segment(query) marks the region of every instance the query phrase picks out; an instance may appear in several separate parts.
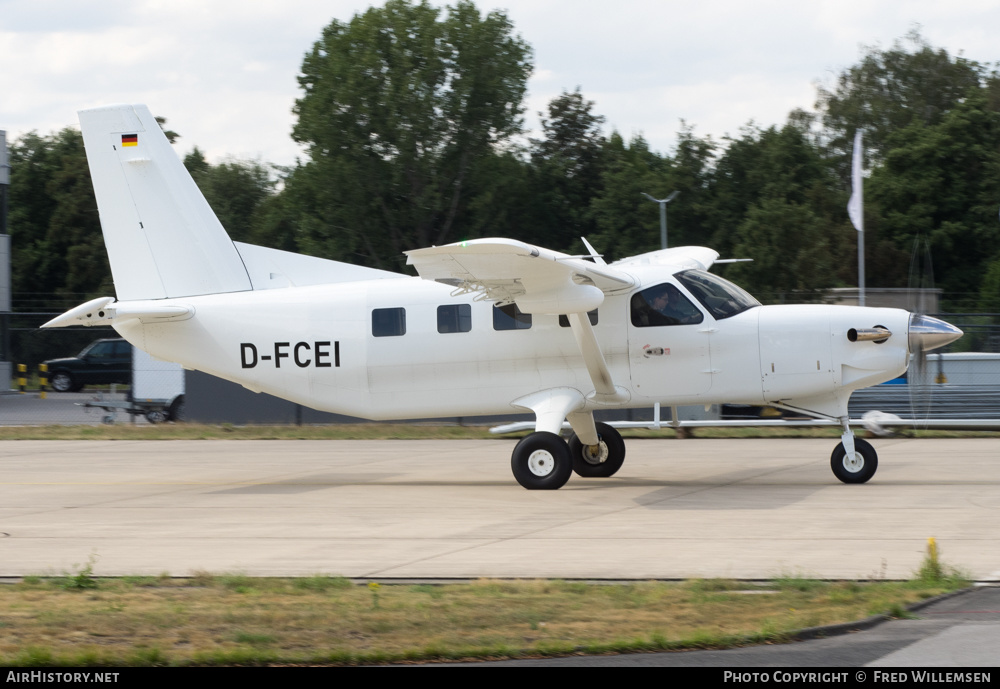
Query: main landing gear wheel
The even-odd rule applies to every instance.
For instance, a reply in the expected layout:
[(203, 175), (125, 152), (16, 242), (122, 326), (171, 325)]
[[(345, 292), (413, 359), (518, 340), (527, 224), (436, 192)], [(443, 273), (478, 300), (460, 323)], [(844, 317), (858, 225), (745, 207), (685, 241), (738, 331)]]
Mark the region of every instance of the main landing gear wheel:
[(572, 459), (573, 471), (583, 477), (611, 477), (622, 467), (625, 457), (625, 444), (621, 436), (615, 428), (603, 423), (596, 423), (599, 442), (596, 446), (584, 445), (574, 433), (568, 441), (568, 446)]
[(870, 443), (860, 438), (854, 438), (855, 452), (853, 458), (849, 458), (842, 444), (836, 446), (831, 456), (831, 468), (836, 477), (844, 483), (864, 483), (871, 479), (876, 472), (878, 464), (877, 453)]
[(526, 436), (518, 443), (513, 452), (511, 462), (512, 471), (519, 484), (530, 490), (554, 490), (564, 486), (572, 472), (572, 462), (569, 449), (565, 441), (554, 433), (539, 431)]

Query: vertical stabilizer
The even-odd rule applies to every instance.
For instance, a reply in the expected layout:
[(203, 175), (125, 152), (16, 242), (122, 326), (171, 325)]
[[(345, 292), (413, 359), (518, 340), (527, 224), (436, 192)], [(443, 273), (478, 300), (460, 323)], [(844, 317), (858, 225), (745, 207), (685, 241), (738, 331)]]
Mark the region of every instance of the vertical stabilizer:
[(79, 111), (81, 127), (118, 300), (167, 298), (250, 290), (250, 280), (236, 248), (146, 106), (142, 105), (115, 105)]

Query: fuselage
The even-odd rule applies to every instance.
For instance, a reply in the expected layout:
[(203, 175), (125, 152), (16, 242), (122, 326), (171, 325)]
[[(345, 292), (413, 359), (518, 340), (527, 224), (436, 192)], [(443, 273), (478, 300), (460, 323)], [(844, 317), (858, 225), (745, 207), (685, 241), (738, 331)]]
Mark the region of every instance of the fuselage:
[[(573, 388), (585, 397), (595, 389), (570, 327), (556, 315), (518, 315), (516, 320), (499, 313), (490, 301), (475, 301), (474, 295), (452, 296), (452, 287), (403, 275), (397, 278), (159, 300), (193, 307), (188, 319), (145, 324), (135, 319), (114, 324), (123, 336), (152, 355), (317, 409), (372, 419), (483, 415), (520, 411), (511, 402), (544, 389)], [(756, 306), (719, 319), (667, 270), (635, 270), (638, 288), (607, 296), (596, 312), (594, 331), (614, 383), (629, 394), (614, 403), (589, 398), (586, 409), (647, 407), (656, 402), (669, 405), (788, 402), (809, 409), (810, 399), (824, 397), (844, 403), (851, 390), (889, 380), (907, 369), (907, 311), (822, 305), (793, 306)], [(698, 311), (699, 322), (659, 325), (636, 322), (634, 296), (650, 287), (672, 284)], [(849, 342), (848, 330), (883, 325), (895, 335), (884, 342)], [(816, 412), (835, 416), (839, 411), (826, 404)]]

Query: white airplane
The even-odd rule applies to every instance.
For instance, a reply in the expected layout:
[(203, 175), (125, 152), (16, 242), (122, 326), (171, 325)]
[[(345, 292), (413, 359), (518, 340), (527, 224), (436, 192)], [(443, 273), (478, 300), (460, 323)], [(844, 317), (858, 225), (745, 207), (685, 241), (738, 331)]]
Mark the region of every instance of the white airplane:
[[(853, 390), (897, 377), (906, 370), (911, 350), (941, 347), (963, 334), (945, 322), (896, 309), (814, 305), (764, 306), (737, 286), (708, 272), (719, 253), (699, 246), (655, 251), (608, 264), (587, 244), (588, 256), (571, 256), (509, 239), (481, 239), (406, 252), (418, 278), (231, 241), (145, 105), (117, 105), (80, 111), (79, 116), (117, 296), (94, 299), (42, 326), (111, 325), (132, 344), (154, 356), (320, 410), (373, 419), (485, 415), (529, 410), (535, 414), (535, 431), (516, 444), (511, 462), (515, 480), (528, 489), (559, 489), (572, 474), (608, 478), (620, 469), (626, 446), (617, 430), (593, 419), (595, 410), (719, 403), (768, 404), (840, 422), (844, 432), (830, 459), (835, 476), (846, 483), (864, 483), (877, 469), (876, 450), (850, 430), (847, 402)], [(568, 443), (558, 435), (565, 420), (573, 427)]]

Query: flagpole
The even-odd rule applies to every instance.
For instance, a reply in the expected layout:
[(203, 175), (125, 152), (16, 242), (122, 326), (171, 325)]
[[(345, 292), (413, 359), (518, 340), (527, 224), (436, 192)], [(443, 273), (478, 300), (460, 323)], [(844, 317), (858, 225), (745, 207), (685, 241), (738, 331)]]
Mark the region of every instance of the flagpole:
[(862, 170), (863, 160), (862, 129), (857, 129), (855, 137), (852, 164), (852, 194), (847, 207), (850, 218), (858, 233), (858, 302), (859, 306), (865, 306), (865, 274), (864, 251), (863, 181)]
[(866, 306), (866, 300), (865, 291), (866, 287), (865, 282), (864, 238), (863, 228), (858, 234), (858, 255), (859, 277), (859, 306)]

